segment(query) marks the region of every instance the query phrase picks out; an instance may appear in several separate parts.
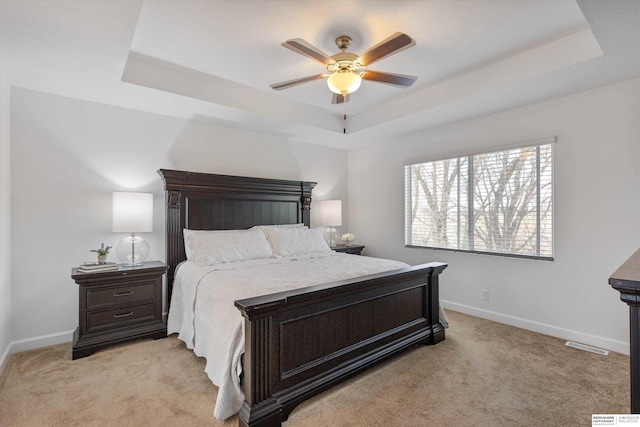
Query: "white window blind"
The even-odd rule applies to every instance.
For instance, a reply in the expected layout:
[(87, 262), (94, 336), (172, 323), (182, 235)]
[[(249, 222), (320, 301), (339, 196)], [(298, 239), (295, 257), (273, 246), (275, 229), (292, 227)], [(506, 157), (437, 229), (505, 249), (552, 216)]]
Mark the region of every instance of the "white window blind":
[(553, 259), (553, 143), (516, 148), (495, 152), (415, 164), (405, 165), (405, 242), (407, 246), (414, 246), (545, 259)]

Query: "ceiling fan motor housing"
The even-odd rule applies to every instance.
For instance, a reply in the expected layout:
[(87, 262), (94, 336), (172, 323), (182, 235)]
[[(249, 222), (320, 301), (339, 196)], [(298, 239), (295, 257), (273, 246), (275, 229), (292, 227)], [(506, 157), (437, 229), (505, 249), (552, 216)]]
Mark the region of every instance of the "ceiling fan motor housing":
[(344, 52), (330, 56), (335, 62), (332, 64), (328, 64), (327, 67), (328, 72), (332, 73), (340, 70), (344, 70), (355, 71), (361, 67), (357, 61), (358, 59), (358, 55), (353, 53)]
[(357, 61), (359, 57), (356, 53), (345, 52), (350, 45), (352, 40), (349, 36), (343, 35), (335, 40), (336, 45), (341, 49), (341, 53), (338, 53), (331, 56), (335, 63), (326, 65), (328, 72), (333, 73), (337, 71), (356, 71), (362, 67)]

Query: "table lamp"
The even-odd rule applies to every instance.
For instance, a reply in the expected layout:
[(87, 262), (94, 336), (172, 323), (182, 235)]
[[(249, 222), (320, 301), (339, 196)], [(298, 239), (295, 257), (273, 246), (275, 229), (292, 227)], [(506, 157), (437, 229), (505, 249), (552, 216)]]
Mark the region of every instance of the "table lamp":
[(124, 232), (131, 233), (116, 246), (116, 253), (119, 259), (127, 266), (136, 266), (141, 265), (150, 252), (149, 245), (144, 239), (135, 233), (151, 232), (153, 223), (153, 194), (149, 193), (125, 192), (113, 192), (113, 215), (112, 232)]
[(320, 202), (320, 220), (321, 224), (329, 227), (325, 230), (324, 235), (325, 239), (331, 248), (335, 247), (339, 241), (339, 237), (335, 227), (342, 226), (342, 200), (324, 200)]

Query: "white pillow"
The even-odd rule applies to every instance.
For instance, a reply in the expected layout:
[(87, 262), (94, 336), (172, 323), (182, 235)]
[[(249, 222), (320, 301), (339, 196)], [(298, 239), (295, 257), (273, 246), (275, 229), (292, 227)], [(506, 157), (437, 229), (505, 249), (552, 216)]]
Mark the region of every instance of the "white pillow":
[(302, 223), (296, 223), (294, 224), (289, 224), (269, 225), (261, 225), (252, 227), (251, 229), (259, 229), (263, 230), (269, 228), (308, 228)]
[(267, 236), (273, 252), (276, 256), (287, 257), (308, 253), (317, 252), (330, 252), (331, 250), (324, 238), (321, 231), (304, 227), (287, 228), (273, 227), (263, 228), (263, 230)]
[(266, 238), (269, 243), (270, 244), (271, 244), (270, 240), (269, 235), (266, 230), (272, 228), (308, 228), (307, 226), (302, 223), (297, 223), (293, 224), (289, 224), (269, 225), (261, 225), (252, 227), (251, 230), (255, 229), (259, 229), (264, 232)]
[(273, 254), (263, 232), (259, 229), (243, 230), (192, 230), (184, 229), (185, 252), (188, 260), (192, 261), (199, 265), (208, 265), (272, 257)]

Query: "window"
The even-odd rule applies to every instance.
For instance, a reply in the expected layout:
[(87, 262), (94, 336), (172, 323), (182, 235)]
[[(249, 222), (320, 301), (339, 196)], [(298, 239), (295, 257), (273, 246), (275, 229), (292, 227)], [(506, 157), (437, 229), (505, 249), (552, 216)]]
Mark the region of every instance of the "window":
[(414, 164), (405, 166), (405, 242), (407, 246), (413, 246), (553, 260), (553, 144), (546, 140), (541, 144), (476, 155)]

